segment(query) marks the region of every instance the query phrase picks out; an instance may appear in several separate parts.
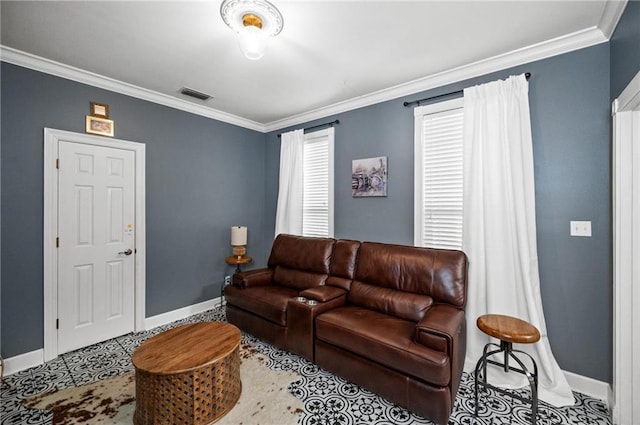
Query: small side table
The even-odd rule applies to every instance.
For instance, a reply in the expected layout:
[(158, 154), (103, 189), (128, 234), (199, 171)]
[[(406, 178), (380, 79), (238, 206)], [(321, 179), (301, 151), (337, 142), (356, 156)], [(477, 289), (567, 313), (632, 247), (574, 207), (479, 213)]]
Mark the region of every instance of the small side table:
[[(500, 340), (500, 345), (489, 343), (484, 347), (483, 354), (476, 366), (475, 373), (474, 393), (475, 397), (475, 416), (478, 416), (478, 386), (492, 389), (502, 394), (532, 405), (532, 414), (531, 421), (532, 425), (536, 424), (538, 405), (538, 370), (535, 360), (526, 352), (513, 349), (512, 343), (526, 344), (535, 343), (540, 340), (540, 334), (537, 328), (531, 324), (515, 317), (493, 314), (489, 314), (478, 317), (477, 326), (481, 331), (490, 336)], [(512, 371), (525, 375), (529, 381), (531, 392), (531, 398), (524, 397), (514, 392), (491, 385), (487, 381), (487, 363), (502, 367), (505, 373)], [(528, 357), (533, 365), (533, 374), (516, 354)], [(503, 354), (503, 362), (490, 359), (493, 355)], [(510, 366), (510, 360), (514, 361), (519, 367)]]
[(251, 257), (246, 255), (241, 255), (243, 256), (230, 256), (225, 258), (225, 262), (230, 265), (236, 265), (236, 273), (240, 273), (240, 265), (243, 265), (251, 262), (252, 258)]

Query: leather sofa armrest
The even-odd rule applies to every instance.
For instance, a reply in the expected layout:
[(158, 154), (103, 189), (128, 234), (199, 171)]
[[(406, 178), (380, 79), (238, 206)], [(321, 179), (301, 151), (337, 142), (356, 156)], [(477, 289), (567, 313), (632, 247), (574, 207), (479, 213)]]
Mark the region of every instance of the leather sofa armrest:
[(320, 302), (326, 302), (337, 298), (341, 296), (345, 296), (345, 301), (347, 291), (341, 288), (330, 286), (319, 286), (317, 287), (313, 287), (305, 290), (300, 293), (300, 296), (313, 300)]
[[(466, 334), (462, 334), (466, 331), (466, 323), (464, 311), (448, 305), (439, 304), (434, 306), (426, 313), (424, 318), (416, 324), (416, 328), (415, 337), (417, 342), (432, 349), (439, 351), (451, 356), (458, 347), (456, 347), (458, 341), (466, 342)], [(462, 344), (465, 348), (467, 344)]]
[(258, 269), (233, 274), (233, 285), (240, 288), (245, 288), (257, 286), (265, 286), (271, 284), (272, 280), (273, 273), (273, 269), (268, 268)]

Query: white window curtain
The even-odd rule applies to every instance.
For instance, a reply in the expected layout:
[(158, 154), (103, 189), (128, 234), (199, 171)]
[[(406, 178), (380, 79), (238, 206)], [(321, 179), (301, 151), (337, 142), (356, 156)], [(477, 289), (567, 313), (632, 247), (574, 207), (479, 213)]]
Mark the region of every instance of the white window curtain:
[[(516, 348), (528, 352), (537, 362), (539, 373), (539, 398), (555, 406), (574, 405), (574, 399), (570, 388), (552, 353), (547, 334), (540, 292), (536, 235), (533, 156), (528, 96), (528, 83), (524, 75), (469, 88), (464, 90), (464, 132), (463, 247), (470, 261), (469, 274), (468, 300), (466, 312), (468, 322), (465, 370), (472, 373), (484, 347), (491, 339), (475, 327), (476, 318), (484, 314), (503, 314), (517, 317), (534, 325), (540, 331), (541, 339), (535, 344), (517, 344)], [(525, 377), (515, 373), (506, 374), (496, 367), (490, 367), (488, 381), (507, 388), (518, 388), (526, 385)]]
[(281, 147), (278, 197), (276, 215), (275, 236), (281, 233), (300, 235), (302, 234), (303, 215), (303, 163), (304, 141), (304, 131), (301, 129), (281, 134)]

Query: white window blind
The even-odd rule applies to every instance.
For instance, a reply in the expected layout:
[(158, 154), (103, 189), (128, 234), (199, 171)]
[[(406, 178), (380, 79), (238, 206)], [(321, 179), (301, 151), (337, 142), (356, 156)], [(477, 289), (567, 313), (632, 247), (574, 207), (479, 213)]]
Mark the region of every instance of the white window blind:
[(330, 128), (304, 135), (304, 157), (303, 208), (303, 236), (333, 237), (333, 172), (334, 128)]
[(415, 244), (421, 246), (450, 249), (462, 249), (463, 193), (463, 99), (454, 100), (416, 108), (415, 113), (415, 222)]

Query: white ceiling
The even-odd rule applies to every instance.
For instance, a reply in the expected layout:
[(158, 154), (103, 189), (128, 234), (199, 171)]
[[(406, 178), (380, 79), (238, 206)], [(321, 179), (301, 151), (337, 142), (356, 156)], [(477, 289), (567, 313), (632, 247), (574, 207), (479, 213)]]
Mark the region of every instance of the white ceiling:
[[(404, 95), (487, 72), (605, 41), (609, 38), (627, 1), (588, 0), (540, 1), (272, 1), (282, 13), (285, 23), (280, 35), (270, 40), (265, 56), (259, 61), (246, 60), (239, 50), (235, 35), (223, 22), (219, 13), (220, 1), (181, 2), (1, 1), (1, 38), (3, 61), (59, 69), (52, 71), (145, 98), (260, 130), (267, 131), (359, 106)], [(177, 92), (185, 86), (214, 95), (215, 99), (202, 102), (185, 97)]]

